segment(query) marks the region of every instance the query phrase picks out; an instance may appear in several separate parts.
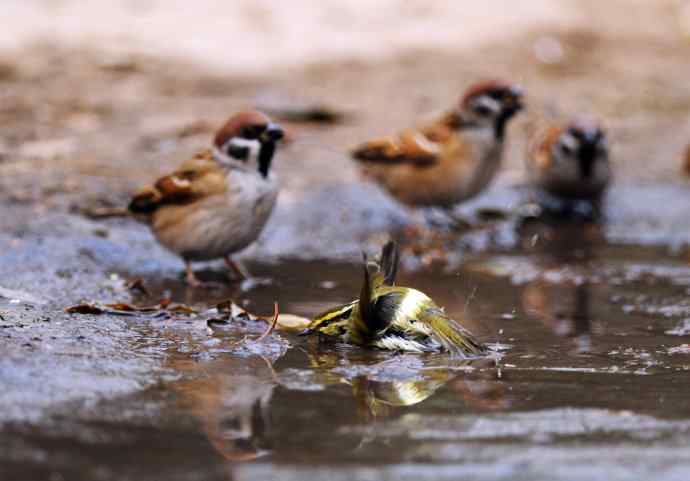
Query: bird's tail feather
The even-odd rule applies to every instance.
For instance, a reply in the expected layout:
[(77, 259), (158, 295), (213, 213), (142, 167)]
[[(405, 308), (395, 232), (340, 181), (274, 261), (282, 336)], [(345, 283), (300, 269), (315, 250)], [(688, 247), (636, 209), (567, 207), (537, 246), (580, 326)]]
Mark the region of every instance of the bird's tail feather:
[(383, 276), (383, 281), (385, 285), (393, 286), (397, 275), (399, 260), (399, 250), (395, 241), (389, 240), (382, 249), (381, 256), (379, 263), (379, 269)]

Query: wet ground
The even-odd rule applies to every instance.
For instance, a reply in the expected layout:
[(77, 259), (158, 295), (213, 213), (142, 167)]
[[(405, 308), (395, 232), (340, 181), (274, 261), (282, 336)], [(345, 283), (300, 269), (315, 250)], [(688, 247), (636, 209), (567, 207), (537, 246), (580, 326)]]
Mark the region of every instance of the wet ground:
[[(351, 297), (358, 289), (360, 269), (355, 264), (331, 261), (285, 260), (267, 264), (249, 263), (255, 274), (274, 278), (274, 284), (244, 294), (234, 290), (202, 291), (184, 289), (174, 258), (169, 267), (143, 262), (147, 252), (157, 250), (148, 234), (130, 235), (138, 229), (124, 221), (111, 221), (106, 238), (91, 222), (75, 216), (51, 219), (56, 229), (49, 238), (29, 231), (4, 239), (12, 254), (3, 256), (2, 347), (2, 423), (0, 477), (4, 479), (304, 479), (638, 479), (685, 479), (690, 461), (690, 416), (688, 379), (690, 367), (690, 273), (685, 246), (628, 244), (608, 238), (645, 234), (631, 226), (623, 233), (590, 225), (551, 226), (531, 222), (519, 227), (508, 221), (445, 242), (464, 247), (461, 264), (447, 256), (424, 267), (423, 259), (402, 274), (400, 282), (427, 291), (502, 356), (468, 362), (453, 361), (442, 355), (398, 355), (330, 345), (280, 332), (260, 344), (254, 340), (266, 327), (261, 321), (209, 325), (203, 316), (163, 318), (65, 314), (62, 308), (82, 300), (123, 301), (150, 305), (162, 297), (204, 309), (232, 296), (254, 312), (269, 314), (276, 299), (284, 312), (307, 316)], [(149, 293), (129, 292), (123, 281), (141, 276)], [(213, 265), (202, 274), (219, 280), (223, 268)], [(137, 249), (117, 249), (123, 235)]]
[[(40, 44), (0, 58), (0, 427), (0, 480), (267, 479), (480, 479), (685, 480), (690, 466), (690, 228), (688, 183), (680, 177), (681, 154), (690, 139), (687, 42), (654, 30), (675, 21), (665, 10), (659, 22), (639, 32), (629, 26), (649, 13), (639, 7), (614, 30), (608, 14), (579, 27), (538, 29), (517, 34), (513, 40), (455, 51), (416, 50), (376, 60), (321, 63), (260, 77), (229, 76), (189, 63)], [(531, 110), (512, 125), (505, 169), (489, 192), (458, 210), (476, 228), (431, 239), (423, 248), (406, 243), (401, 281), (426, 291), (497, 352), (493, 358), (459, 364), (443, 356), (395, 355), (321, 344), (281, 330), (259, 344), (262, 321), (208, 325), (205, 315), (141, 316), (67, 314), (64, 308), (86, 301), (153, 304), (165, 297), (203, 311), (230, 297), (254, 313), (269, 315), (277, 299), (283, 312), (309, 317), (358, 291), (360, 249), (375, 250), (385, 237), (415, 219), (374, 187), (360, 182), (343, 149), (356, 141), (400, 127), (443, 106), (476, 77), (499, 75), (517, 79), (529, 89)], [(144, 227), (129, 219), (92, 220), (84, 213), (91, 208), (124, 204), (132, 191), (206, 144), (215, 125), (232, 110), (250, 104), (295, 108), (307, 102), (343, 112), (345, 121), (329, 125), (287, 121), (294, 142), (281, 152), (277, 165), (284, 187), (278, 208), (261, 240), (243, 256), (253, 273), (274, 280), (271, 285), (245, 293), (236, 288), (189, 291), (182, 282), (180, 261), (161, 249)], [(522, 177), (522, 150), (530, 122), (544, 112), (597, 112), (609, 126), (616, 162), (616, 182), (607, 199), (604, 226), (520, 224), (513, 216), (530, 196)], [(199, 268), (204, 279), (222, 280), (224, 267), (216, 262)], [(498, 208), (510, 218), (489, 223), (479, 213), (484, 208)], [(126, 287), (140, 278), (149, 294)]]

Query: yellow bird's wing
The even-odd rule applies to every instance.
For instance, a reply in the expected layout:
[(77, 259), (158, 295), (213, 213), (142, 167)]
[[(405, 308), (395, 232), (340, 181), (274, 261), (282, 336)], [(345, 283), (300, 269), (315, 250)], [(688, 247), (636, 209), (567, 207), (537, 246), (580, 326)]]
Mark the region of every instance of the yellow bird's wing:
[(303, 336), (318, 331), (322, 331), (332, 324), (342, 321), (349, 318), (355, 305), (359, 302), (355, 300), (348, 303), (333, 307), (315, 316), (305, 331), (301, 332)]
[(431, 337), (438, 342), (449, 352), (455, 355), (463, 357), (472, 356), (477, 356), (486, 354), (486, 347), (479, 342), (470, 331), (461, 326), (458, 322), (448, 317), (443, 310), (435, 306), (429, 306), (421, 312), (419, 322), (429, 327), (431, 332)]

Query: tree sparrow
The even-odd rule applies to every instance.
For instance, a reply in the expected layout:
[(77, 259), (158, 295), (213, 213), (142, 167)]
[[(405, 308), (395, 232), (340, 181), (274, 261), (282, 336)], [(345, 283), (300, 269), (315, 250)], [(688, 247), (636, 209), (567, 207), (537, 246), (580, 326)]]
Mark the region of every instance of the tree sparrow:
[(407, 129), (393, 136), (373, 139), (355, 148), (352, 155), (360, 164), (364, 176), (372, 179), (383, 187), (396, 199), (409, 206), (434, 206), (449, 208), (480, 193), (491, 181), (500, 167), (506, 124), (522, 107), (522, 90), (518, 87), (495, 81), (486, 81), (469, 88), (456, 107), (428, 125), (415, 129)]
[(547, 209), (560, 212), (579, 211), (583, 205), (589, 204), (593, 214), (599, 207), (600, 200), (611, 179), (608, 148), (605, 132), (598, 124), (589, 120), (578, 120), (565, 125), (551, 125), (537, 132), (529, 143), (527, 155), (527, 169), (531, 185), (536, 188), (540, 203)]
[(283, 130), (262, 113), (255, 111), (245, 111), (233, 115), (216, 133), (212, 148), (204, 150), (185, 162), (174, 172), (141, 189), (130, 202), (129, 210), (149, 223), (158, 241), (169, 250), (179, 255), (185, 261), (187, 282), (193, 286), (201, 285), (191, 266), (191, 261), (203, 261), (222, 257), (239, 278), (248, 277), (230, 256), (246, 247), (256, 240), (264, 227), (275, 205), (279, 188), (275, 174), (270, 170), (277, 143), (283, 138)]

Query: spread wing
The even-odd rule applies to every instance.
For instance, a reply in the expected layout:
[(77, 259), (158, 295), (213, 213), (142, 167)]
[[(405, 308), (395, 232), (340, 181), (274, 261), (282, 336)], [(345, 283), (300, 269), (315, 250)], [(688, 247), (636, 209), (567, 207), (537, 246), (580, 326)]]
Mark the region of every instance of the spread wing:
[(218, 165), (210, 151), (204, 151), (182, 164), (179, 169), (171, 174), (161, 177), (152, 185), (145, 186), (133, 197), (129, 205), (129, 210), (136, 214), (144, 214), (151, 213), (163, 205), (186, 204), (204, 197), (224, 192), (226, 188), (226, 180), (225, 171)]
[(481, 355), (486, 353), (486, 348), (476, 339), (472, 333), (463, 327), (456, 321), (448, 317), (443, 310), (434, 306), (424, 309), (419, 317), (419, 322), (431, 328), (431, 337), (441, 344), (450, 353), (463, 356), (470, 355)]
[(421, 167), (427, 167), (437, 163), (441, 150), (440, 145), (419, 130), (407, 129), (396, 136), (373, 139), (355, 148), (352, 152), (353, 158), (362, 163), (393, 164), (410, 164)]

